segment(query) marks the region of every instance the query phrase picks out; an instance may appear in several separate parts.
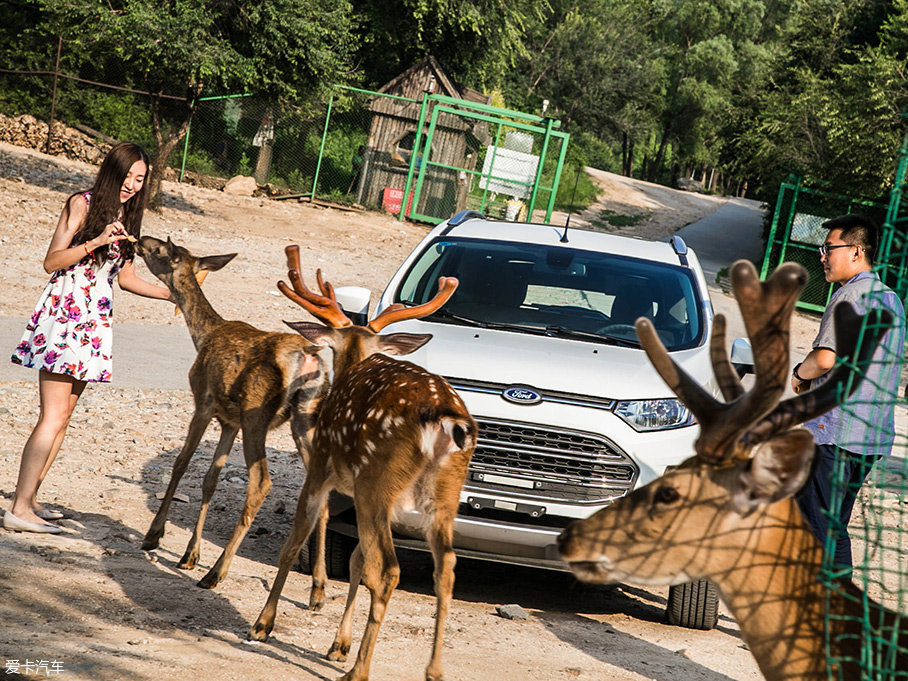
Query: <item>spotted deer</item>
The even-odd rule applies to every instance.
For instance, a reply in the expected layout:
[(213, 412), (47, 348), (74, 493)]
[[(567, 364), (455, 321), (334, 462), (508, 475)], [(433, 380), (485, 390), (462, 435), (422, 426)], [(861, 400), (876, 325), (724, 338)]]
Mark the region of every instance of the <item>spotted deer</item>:
[(360, 541), (350, 560), (350, 584), (346, 607), (334, 641), (327, 655), (329, 660), (345, 661), (352, 642), (352, 610), (360, 581), (372, 595), (369, 616), (354, 667), (342, 678), (348, 681), (367, 680), (373, 650), (388, 601), (400, 578), (392, 540), (391, 525), (396, 512), (418, 510), (424, 520), (425, 535), (435, 563), (434, 579), (437, 604), (433, 650), (425, 675), (430, 680), (442, 679), (442, 636), (454, 582), (453, 526), (461, 490), (476, 441), (477, 427), (460, 398), (444, 379), (408, 362), (387, 356), (412, 353), (432, 338), (430, 334), (378, 333), (393, 322), (426, 316), (440, 308), (453, 294), (458, 280), (441, 277), (438, 292), (432, 300), (416, 307), (392, 306), (365, 326), (354, 325), (337, 304), (332, 287), (317, 274), (320, 295), (307, 289), (300, 275), (298, 247), (287, 247), (290, 287), (282, 281), (277, 284), (281, 291), (325, 324), (297, 322), (290, 325), (310, 341), (329, 345), (334, 353), (334, 379), (315, 422), (310, 462), (290, 535), (281, 552), (278, 572), (263, 610), (249, 632), (250, 640), (266, 640), (274, 625), (277, 604), (291, 565), (322, 511), (330, 490), (337, 490), (353, 498)]
[[(848, 579), (830, 590), (817, 580), (824, 561), (822, 549), (792, 497), (809, 477), (814, 449), (813, 437), (806, 429), (794, 427), (834, 407), (839, 392), (849, 393), (858, 386), (852, 368), (865, 366), (892, 317), (887, 311), (870, 310), (866, 327), (851, 305), (838, 305), (834, 312), (839, 347), (848, 359), (834, 370), (828, 381), (813, 390), (780, 402), (789, 376), (789, 325), (794, 306), (807, 279), (802, 266), (785, 263), (763, 284), (750, 263), (739, 261), (731, 270), (733, 286), (754, 351), (755, 385), (746, 391), (730, 363), (725, 348), (725, 318), (717, 314), (711, 345), (711, 360), (724, 402), (715, 399), (673, 362), (647, 319), (636, 321), (637, 334), (652, 364), (668, 385), (697, 418), (701, 428), (694, 455), (677, 468), (586, 519), (574, 522), (559, 537), (560, 553), (581, 580), (597, 582), (625, 581), (651, 585), (673, 585), (704, 577), (714, 581), (732, 613), (765, 678), (771, 681), (818, 681), (863, 678), (859, 670), (865, 613), (873, 634), (902, 647), (895, 669), (908, 669), (908, 631), (904, 618), (874, 602)], [(827, 665), (826, 637), (832, 646)]]
[[(314, 421), (314, 411), (327, 389), (327, 373), (318, 352), (322, 349), (294, 333), (266, 332), (241, 321), (225, 321), (213, 308), (199, 287), (198, 272), (219, 270), (237, 254), (196, 257), (183, 247), (145, 235), (135, 246), (151, 272), (167, 286), (182, 312), (198, 354), (188, 374), (195, 408), (182, 449), (175, 460), (167, 490), (143, 542), (144, 551), (157, 548), (164, 533), (167, 515), (178, 485), (209, 423), (216, 417), (222, 430), (214, 455), (203, 482), (202, 501), (194, 531), (178, 567), (191, 570), (199, 560), (201, 538), (207, 512), (223, 466), (240, 429), (243, 435), (243, 452), (249, 476), (242, 513), (219, 559), (197, 585), (212, 589), (226, 576), (232, 559), (271, 487), (265, 448), (267, 432), (289, 420), (293, 439), (305, 464), (308, 460), (309, 429)], [(324, 602), (324, 587), (327, 580), (324, 557), (324, 529), (318, 535), (309, 608), (318, 610)], [(325, 512), (321, 524), (322, 529), (328, 517)]]

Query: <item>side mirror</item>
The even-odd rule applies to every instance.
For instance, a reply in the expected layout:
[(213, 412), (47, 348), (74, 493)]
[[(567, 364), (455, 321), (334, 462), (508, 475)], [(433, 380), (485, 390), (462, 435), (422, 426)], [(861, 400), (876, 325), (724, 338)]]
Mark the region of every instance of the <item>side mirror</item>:
[(337, 287), (334, 291), (336, 299), (346, 315), (357, 325), (366, 325), (368, 322), (368, 318), (371, 295), (371, 291), (367, 288), (356, 286)]
[(744, 338), (736, 338), (732, 345), (730, 360), (739, 377), (742, 378), (746, 375), (754, 372), (754, 366), (752, 347), (750, 341)]

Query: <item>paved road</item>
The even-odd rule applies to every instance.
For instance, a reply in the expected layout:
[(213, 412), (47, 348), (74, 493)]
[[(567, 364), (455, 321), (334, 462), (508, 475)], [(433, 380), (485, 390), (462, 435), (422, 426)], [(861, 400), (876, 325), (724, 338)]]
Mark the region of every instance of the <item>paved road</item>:
[[(119, 387), (147, 389), (188, 389), (188, 371), (195, 357), (195, 350), (186, 327), (181, 325), (163, 326), (115, 323), (114, 330), (114, 347), (113, 384)], [(11, 363), (8, 358), (24, 331), (25, 319), (0, 317), (0, 381), (25, 380), (36, 380), (36, 372)]]
[(762, 260), (764, 248), (761, 240), (763, 211), (759, 202), (753, 200), (733, 198), (711, 215), (682, 229), (677, 233), (697, 254), (706, 275), (708, 282), (712, 284), (718, 271), (732, 264), (735, 260), (743, 258), (758, 263)]

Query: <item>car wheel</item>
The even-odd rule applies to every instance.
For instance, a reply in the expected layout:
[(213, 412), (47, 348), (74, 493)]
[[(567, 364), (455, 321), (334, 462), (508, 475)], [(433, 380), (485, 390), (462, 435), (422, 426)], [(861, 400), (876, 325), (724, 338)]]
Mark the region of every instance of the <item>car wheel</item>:
[(718, 618), (718, 592), (715, 584), (706, 579), (702, 579), (680, 585), (670, 587), (666, 612), (667, 619), (670, 624), (693, 629), (710, 630), (716, 625)]
[[(349, 559), (356, 545), (356, 540), (343, 534), (329, 529), (326, 535), (326, 569), (328, 577), (334, 579), (346, 579), (349, 575)], [(297, 560), (297, 569), (306, 574), (312, 574), (312, 562), (316, 554), (315, 539), (314, 531), (308, 541), (304, 543)]]

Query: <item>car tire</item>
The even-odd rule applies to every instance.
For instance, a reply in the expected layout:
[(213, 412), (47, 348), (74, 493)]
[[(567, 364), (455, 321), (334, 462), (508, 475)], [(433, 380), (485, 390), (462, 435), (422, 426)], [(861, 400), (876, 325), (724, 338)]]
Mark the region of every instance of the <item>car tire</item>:
[[(328, 529), (326, 536), (326, 566), (327, 576), (332, 579), (345, 579), (349, 577), (349, 563), (350, 557), (356, 545), (356, 540), (338, 532)], [(312, 561), (316, 553), (315, 542), (315, 532), (304, 544), (297, 559), (297, 569), (306, 574), (312, 574)]]
[(666, 612), (667, 619), (670, 624), (687, 628), (705, 630), (713, 629), (718, 621), (718, 591), (714, 583), (706, 579), (702, 579), (680, 585), (670, 587)]

